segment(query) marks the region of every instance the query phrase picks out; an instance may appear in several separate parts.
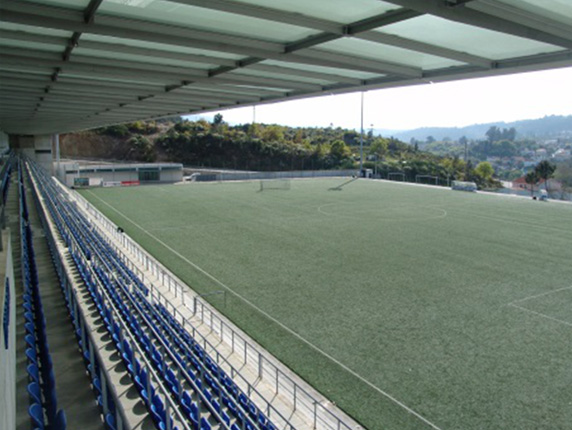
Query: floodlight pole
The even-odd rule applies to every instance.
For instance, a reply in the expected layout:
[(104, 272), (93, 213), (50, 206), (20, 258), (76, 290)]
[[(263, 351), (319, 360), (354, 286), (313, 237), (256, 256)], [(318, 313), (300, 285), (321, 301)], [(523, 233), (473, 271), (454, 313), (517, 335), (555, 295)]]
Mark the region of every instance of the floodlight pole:
[(360, 178), (363, 174), (363, 127), (364, 105), (364, 93), (362, 90), (361, 95), (361, 116), (360, 147)]

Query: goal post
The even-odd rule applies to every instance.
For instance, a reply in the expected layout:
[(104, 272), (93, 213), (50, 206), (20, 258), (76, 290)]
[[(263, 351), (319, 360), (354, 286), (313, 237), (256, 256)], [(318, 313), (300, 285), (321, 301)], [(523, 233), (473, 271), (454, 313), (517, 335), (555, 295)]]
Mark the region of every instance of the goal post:
[(425, 184), (430, 184), (439, 185), (439, 178), (438, 176), (428, 175), (416, 175), (415, 179), (416, 183)]
[(282, 178), (278, 179), (260, 179), (260, 187), (259, 191), (272, 190), (290, 190), (291, 184), (291, 180), (288, 178)]
[(397, 180), (392, 178), (399, 177), (400, 177), (402, 182), (405, 182), (405, 173), (401, 172), (389, 172), (388, 175), (388, 180)]

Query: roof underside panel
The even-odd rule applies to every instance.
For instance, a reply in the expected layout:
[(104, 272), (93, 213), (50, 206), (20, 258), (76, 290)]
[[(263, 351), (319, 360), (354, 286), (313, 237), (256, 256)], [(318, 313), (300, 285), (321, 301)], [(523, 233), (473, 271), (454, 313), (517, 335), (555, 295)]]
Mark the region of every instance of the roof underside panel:
[(12, 134), (48, 134), (89, 128), (132, 120), (201, 112), (315, 96), (520, 72), (572, 65), (572, 4), (564, 0), (385, 0), (291, 0), (287, 2), (259, 0), (1, 0), (0, 12), (0, 128)]

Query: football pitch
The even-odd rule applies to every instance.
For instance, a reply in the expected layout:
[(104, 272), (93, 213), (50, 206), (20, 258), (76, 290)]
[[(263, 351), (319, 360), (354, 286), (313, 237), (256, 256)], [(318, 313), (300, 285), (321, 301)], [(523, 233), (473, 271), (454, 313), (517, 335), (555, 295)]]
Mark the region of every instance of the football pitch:
[(210, 302), (272, 353), (369, 430), (572, 429), (572, 205), (461, 192), (362, 179), (346, 185), (342, 191), (328, 191), (345, 180), (339, 179), (292, 180), (290, 190), (259, 190), (259, 182), (209, 183), (90, 189), (80, 193), (200, 294), (228, 289), (226, 306), (214, 295)]

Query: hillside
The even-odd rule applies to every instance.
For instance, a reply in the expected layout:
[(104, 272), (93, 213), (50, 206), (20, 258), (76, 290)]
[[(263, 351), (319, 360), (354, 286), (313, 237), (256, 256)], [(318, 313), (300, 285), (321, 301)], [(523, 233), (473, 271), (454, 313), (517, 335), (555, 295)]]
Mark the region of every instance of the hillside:
[(464, 136), (469, 139), (482, 139), (486, 138), (485, 133), (490, 127), (495, 126), (502, 128), (515, 128), (519, 139), (527, 138), (544, 139), (550, 139), (561, 137), (572, 136), (572, 115), (565, 116), (551, 115), (543, 118), (523, 120), (512, 122), (507, 122), (501, 121), (482, 124), (475, 124), (463, 127), (426, 127), (405, 131), (375, 130), (377, 134), (391, 135), (400, 140), (408, 142), (413, 138), (422, 141), (426, 140), (428, 136), (432, 136), (435, 140), (457, 140)]

